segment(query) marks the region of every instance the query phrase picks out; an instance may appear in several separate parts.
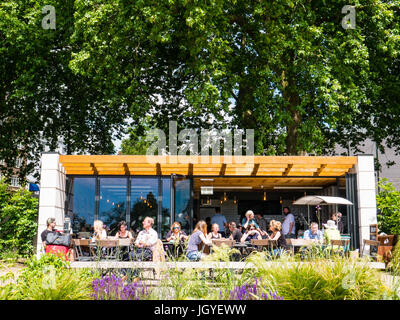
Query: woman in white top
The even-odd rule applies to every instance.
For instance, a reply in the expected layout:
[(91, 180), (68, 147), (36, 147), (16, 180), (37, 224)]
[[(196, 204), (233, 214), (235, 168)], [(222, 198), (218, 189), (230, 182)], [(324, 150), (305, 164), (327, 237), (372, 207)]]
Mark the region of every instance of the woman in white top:
[(213, 223), (211, 230), (213, 231), (208, 234), (208, 239), (212, 240), (213, 239), (221, 239), (222, 237), (221, 233), (219, 233), (219, 225), (215, 223)]
[(94, 226), (94, 235), (92, 238), (92, 242), (94, 242), (97, 240), (102, 240), (107, 239), (107, 234), (102, 221), (100, 220), (95, 220), (94, 223), (93, 228)]

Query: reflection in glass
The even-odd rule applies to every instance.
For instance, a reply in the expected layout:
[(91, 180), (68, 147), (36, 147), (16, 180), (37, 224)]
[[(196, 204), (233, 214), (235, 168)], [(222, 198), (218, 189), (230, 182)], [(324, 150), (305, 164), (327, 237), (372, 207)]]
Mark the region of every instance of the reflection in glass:
[(190, 179), (183, 179), (179, 178), (175, 180), (175, 220), (181, 224), (181, 228), (185, 233), (189, 234), (191, 229), (191, 221), (192, 217), (191, 210), (191, 183)]
[(99, 178), (100, 182), (99, 205), (99, 212), (98, 219), (102, 221), (107, 227), (108, 235), (114, 235), (117, 231), (117, 226), (119, 222), (126, 219), (126, 206), (127, 184), (127, 179), (123, 177), (124, 178), (114, 178), (107, 177), (103, 178)]
[(93, 224), (95, 215), (95, 197), (96, 179), (91, 177), (75, 177), (69, 181), (73, 182), (72, 190), (72, 194), (70, 194), (69, 203), (69, 212), (73, 211), (72, 212), (72, 227), (73, 233), (82, 232), (88, 232), (92, 231)]
[(158, 199), (158, 178), (156, 177), (145, 178), (141, 177), (135, 177), (131, 179), (131, 197), (130, 220), (130, 227), (136, 234), (143, 229), (142, 223), (145, 217), (151, 217), (154, 219), (154, 223), (153, 228), (157, 230)]

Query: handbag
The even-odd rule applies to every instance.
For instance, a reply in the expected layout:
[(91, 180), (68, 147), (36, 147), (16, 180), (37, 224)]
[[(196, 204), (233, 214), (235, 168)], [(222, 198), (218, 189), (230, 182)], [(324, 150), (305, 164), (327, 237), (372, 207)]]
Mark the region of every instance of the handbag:
[(46, 244), (51, 245), (57, 245), (69, 247), (71, 244), (71, 235), (69, 234), (62, 235), (61, 233), (57, 232), (49, 232), (46, 237)]

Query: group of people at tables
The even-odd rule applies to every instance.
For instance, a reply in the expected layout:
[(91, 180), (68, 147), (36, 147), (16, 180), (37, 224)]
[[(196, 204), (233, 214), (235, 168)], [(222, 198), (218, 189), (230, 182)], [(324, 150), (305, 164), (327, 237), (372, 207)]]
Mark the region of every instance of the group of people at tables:
[[(277, 246), (273, 250), (274, 254), (278, 255), (284, 250), (288, 250), (286, 238), (294, 238), (291, 234), (294, 229), (294, 223), (292, 224), (291, 219), (287, 219), (289, 214), (291, 215), (289, 208), (285, 207), (284, 212), (286, 217), (283, 223), (272, 219), (266, 229), (267, 224), (262, 222), (259, 226), (252, 210), (248, 210), (246, 213), (241, 225), (241, 231), (238, 227), (235, 222), (225, 223), (230, 235), (221, 234), (219, 223), (212, 223), (210, 232), (207, 231), (207, 223), (203, 220), (198, 221), (189, 237), (181, 228), (180, 222), (175, 222), (171, 225), (171, 229), (166, 236), (166, 241), (174, 243), (187, 241), (186, 254), (187, 258), (192, 261), (197, 261), (201, 259), (204, 253), (200, 248), (204, 245), (211, 246), (214, 239), (225, 239), (234, 240), (238, 243), (249, 243), (253, 239), (266, 239), (275, 240)], [(160, 243), (157, 232), (153, 229), (154, 219), (150, 217), (146, 217), (143, 221), (143, 230), (139, 232), (134, 242), (135, 250), (129, 251), (129, 258), (136, 261), (151, 260), (155, 249)], [(334, 220), (329, 220), (324, 225), (325, 229), (323, 233), (318, 227), (318, 224), (314, 222), (310, 224), (310, 229), (305, 231), (303, 238), (321, 242), (326, 238), (340, 240), (340, 233)], [(125, 221), (121, 221), (118, 226), (118, 230), (114, 236), (108, 237), (102, 221), (96, 220), (94, 223), (94, 232), (91, 241), (107, 239), (134, 239), (132, 232), (128, 231), (128, 226)], [(286, 235), (281, 227), (287, 223), (286, 229)], [(218, 207), (216, 211), (216, 216), (221, 215)]]

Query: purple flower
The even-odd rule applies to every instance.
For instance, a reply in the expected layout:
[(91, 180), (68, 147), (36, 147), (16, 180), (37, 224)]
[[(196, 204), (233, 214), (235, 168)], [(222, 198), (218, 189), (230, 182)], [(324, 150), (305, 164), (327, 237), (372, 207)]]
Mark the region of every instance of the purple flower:
[(110, 276), (112, 277), (104, 276), (100, 279), (94, 279), (92, 282), (93, 299), (98, 300), (137, 300), (141, 299), (146, 298), (150, 295), (151, 291), (145, 285), (140, 282), (137, 282), (133, 284), (124, 284), (121, 278), (115, 278), (115, 274)]

